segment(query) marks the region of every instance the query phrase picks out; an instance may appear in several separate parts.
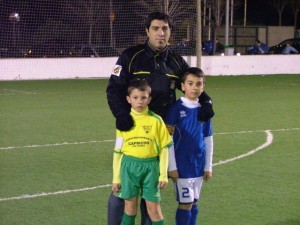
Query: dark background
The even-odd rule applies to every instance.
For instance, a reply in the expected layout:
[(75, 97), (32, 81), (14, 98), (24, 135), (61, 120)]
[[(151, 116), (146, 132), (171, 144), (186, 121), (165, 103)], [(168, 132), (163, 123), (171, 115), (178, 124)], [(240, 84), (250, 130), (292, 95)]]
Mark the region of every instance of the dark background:
[[(88, 43), (89, 26), (87, 23), (87, 18), (83, 18), (66, 10), (63, 6), (63, 2), (81, 2), (77, 0), (0, 0), (0, 48), (28, 48), (37, 43), (43, 43), (50, 39), (60, 39), (67, 40), (67, 44)], [(137, 40), (131, 37), (145, 35), (142, 21), (144, 12), (136, 9), (135, 1), (131, 1), (113, 0), (113, 7), (116, 17), (113, 28), (116, 34), (116, 47), (123, 48), (135, 44)], [(272, 0), (247, 0), (247, 26), (278, 26), (278, 14), (275, 8), (272, 4)], [(102, 21), (94, 23), (93, 38), (93, 43), (106, 46), (110, 44), (110, 39), (109, 34), (110, 30), (109, 9), (109, 0), (102, 0), (103, 4), (100, 15), (97, 15), (97, 21)], [(286, 7), (282, 15), (282, 26), (294, 26), (294, 16), (291, 8)], [(234, 11), (234, 26), (243, 25), (244, 19), (244, 5), (243, 3)], [(8, 19), (11, 12), (18, 12), (20, 16), (20, 22), (14, 23)], [(186, 5), (191, 5), (193, 0), (182, 0)], [(298, 20), (297, 29), (300, 29), (300, 17), (298, 14)], [(180, 40), (175, 31), (181, 28), (176, 28), (172, 36), (176, 37)]]

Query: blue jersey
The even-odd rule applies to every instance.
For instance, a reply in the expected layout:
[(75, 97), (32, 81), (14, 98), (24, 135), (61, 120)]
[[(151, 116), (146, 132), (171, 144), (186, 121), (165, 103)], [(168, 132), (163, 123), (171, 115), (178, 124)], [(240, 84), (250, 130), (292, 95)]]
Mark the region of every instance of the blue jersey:
[(190, 101), (183, 97), (179, 98), (170, 108), (165, 119), (165, 122), (168, 127), (173, 127), (174, 129), (173, 140), (174, 144), (175, 156), (179, 178), (193, 178), (203, 176), (206, 159), (205, 155), (206, 155), (204, 138), (207, 137), (212, 136), (212, 124), (211, 120), (204, 122), (198, 122), (198, 113), (200, 105), (198, 102)]

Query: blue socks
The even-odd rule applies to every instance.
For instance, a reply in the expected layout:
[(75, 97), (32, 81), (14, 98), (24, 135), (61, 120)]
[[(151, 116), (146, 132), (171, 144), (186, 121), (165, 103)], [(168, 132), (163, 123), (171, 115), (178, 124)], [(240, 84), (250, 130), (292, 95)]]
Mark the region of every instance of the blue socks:
[(191, 211), (182, 209), (177, 209), (176, 214), (176, 225), (182, 225), (189, 224), (191, 217)]
[(198, 204), (197, 206), (196, 204), (192, 206), (191, 213), (191, 218), (189, 224), (190, 225), (195, 225), (197, 224), (197, 220), (199, 211)]
[(176, 214), (176, 225), (196, 225), (197, 223), (197, 219), (199, 212), (199, 210), (198, 205), (193, 205), (191, 210), (177, 209)]

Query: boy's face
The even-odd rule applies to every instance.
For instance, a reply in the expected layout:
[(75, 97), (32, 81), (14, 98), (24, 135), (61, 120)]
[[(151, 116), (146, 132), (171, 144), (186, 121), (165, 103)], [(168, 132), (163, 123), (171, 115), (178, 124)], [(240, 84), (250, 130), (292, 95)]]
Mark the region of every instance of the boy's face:
[(187, 76), (185, 82), (181, 84), (181, 87), (184, 92), (185, 92), (184, 96), (188, 99), (194, 101), (198, 100), (199, 95), (200, 96), (204, 89), (204, 84), (203, 77), (200, 77), (200, 78), (190, 74), (188, 75)]
[(151, 100), (151, 98), (148, 91), (141, 91), (137, 89), (133, 89), (130, 95), (126, 97), (127, 100), (131, 105), (133, 109), (139, 112), (143, 111), (147, 107)]
[(149, 29), (146, 29), (146, 32), (150, 43), (152, 47), (159, 51), (164, 49), (166, 47), (170, 37), (171, 31), (169, 25), (165, 21), (161, 20), (156, 20), (156, 19), (152, 21), (150, 26)]

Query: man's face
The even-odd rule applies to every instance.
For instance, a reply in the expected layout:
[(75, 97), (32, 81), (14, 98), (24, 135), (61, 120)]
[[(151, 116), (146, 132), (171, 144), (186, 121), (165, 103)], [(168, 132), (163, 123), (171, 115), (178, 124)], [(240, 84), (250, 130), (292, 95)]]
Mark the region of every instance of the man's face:
[(159, 50), (159, 51), (165, 48), (169, 40), (171, 32), (170, 28), (168, 24), (162, 20), (153, 20), (150, 25), (149, 30), (147, 28), (146, 31), (149, 41), (150, 45), (157, 50)]

